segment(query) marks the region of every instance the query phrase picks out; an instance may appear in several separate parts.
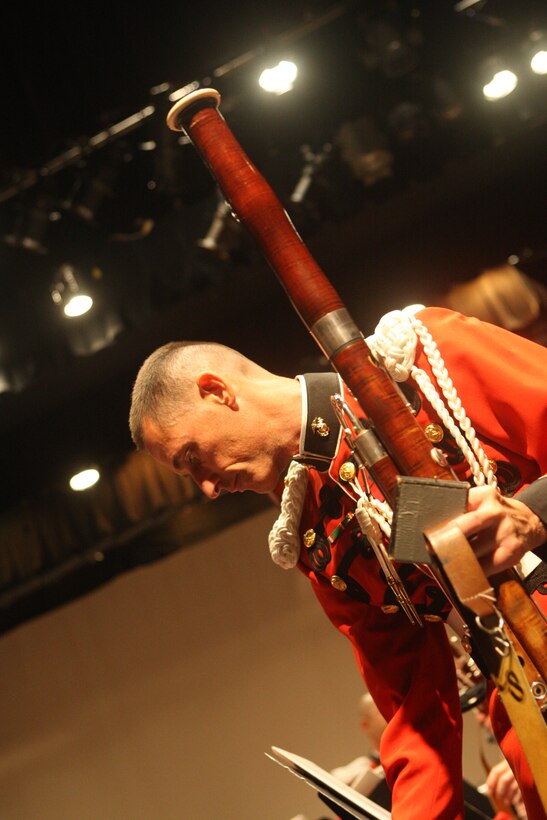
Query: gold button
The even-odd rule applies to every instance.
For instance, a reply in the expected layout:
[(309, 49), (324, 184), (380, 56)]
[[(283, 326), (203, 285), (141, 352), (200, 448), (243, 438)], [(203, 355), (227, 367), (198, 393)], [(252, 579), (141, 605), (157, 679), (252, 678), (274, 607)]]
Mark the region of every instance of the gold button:
[(316, 532), (312, 529), (307, 529), (303, 535), (303, 542), (305, 547), (310, 548), (314, 545), (316, 538)]
[(426, 426), (424, 431), (427, 439), (433, 443), (437, 443), (443, 440), (444, 436), (444, 432), (442, 428), (439, 424), (431, 423)]
[(496, 461), (494, 460), (489, 460), (489, 465), (491, 469), (493, 474), (497, 474), (496, 473), (498, 469), (498, 465)]
[(438, 622), (442, 620), (442, 617), (438, 615), (428, 613), (423, 615), (424, 620), (431, 622)]
[(399, 610), (399, 606), (397, 605), (391, 604), (393, 605), (382, 605), (381, 608), (382, 612), (386, 614), (394, 614), (398, 612)]
[(339, 469), (339, 476), (342, 481), (348, 482), (354, 479), (356, 474), (356, 469), (354, 464), (350, 461), (343, 463)]
[(326, 437), (329, 435), (330, 431), (329, 427), (322, 417), (317, 416), (312, 420), (311, 425), (312, 432), (322, 437)]
[(345, 581), (340, 577), (336, 575), (332, 575), (330, 582), (333, 587), (334, 588), (339, 591), (344, 591), (347, 589), (347, 585)]

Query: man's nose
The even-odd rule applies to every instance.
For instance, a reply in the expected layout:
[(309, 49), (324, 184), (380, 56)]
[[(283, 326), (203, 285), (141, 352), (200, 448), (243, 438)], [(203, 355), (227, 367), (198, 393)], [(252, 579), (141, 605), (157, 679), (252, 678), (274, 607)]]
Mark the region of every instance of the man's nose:
[(213, 499), (219, 496), (221, 488), (219, 482), (218, 477), (209, 474), (207, 470), (202, 465), (198, 465), (186, 472), (207, 497)]
[(220, 494), (220, 490), (217, 482), (207, 478), (200, 479), (202, 480), (194, 479), (204, 494), (208, 497), (212, 499), (216, 498)]

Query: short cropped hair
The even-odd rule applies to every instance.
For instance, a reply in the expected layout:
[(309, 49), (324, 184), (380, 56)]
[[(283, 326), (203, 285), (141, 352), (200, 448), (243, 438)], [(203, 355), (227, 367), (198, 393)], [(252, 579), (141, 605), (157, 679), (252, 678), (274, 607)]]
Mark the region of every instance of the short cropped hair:
[(213, 368), (244, 373), (254, 364), (241, 354), (231, 348), (217, 343), (189, 341), (175, 341), (164, 345), (152, 353), (143, 363), (137, 375), (132, 391), (129, 424), (132, 439), (139, 450), (144, 448), (142, 429), (144, 422), (147, 418), (164, 427), (172, 426), (197, 400), (198, 394), (196, 379), (198, 372)]

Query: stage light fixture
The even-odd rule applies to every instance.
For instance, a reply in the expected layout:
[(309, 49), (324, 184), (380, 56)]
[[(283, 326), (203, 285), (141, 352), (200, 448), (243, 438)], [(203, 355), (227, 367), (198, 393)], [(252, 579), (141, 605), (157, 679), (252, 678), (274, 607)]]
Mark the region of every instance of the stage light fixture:
[(91, 296), (81, 289), (73, 267), (68, 264), (64, 264), (57, 271), (55, 280), (50, 290), (53, 302), (61, 307), (65, 315), (70, 318), (81, 316), (89, 311), (93, 305), (93, 300)]
[(547, 31), (540, 29), (533, 29), (529, 34), (522, 47), (524, 58), (532, 72), (537, 75), (543, 75), (547, 74)]
[(547, 49), (540, 49), (533, 55), (530, 61), (530, 65), (532, 70), (535, 74), (542, 75), (547, 74)]
[(265, 92), (281, 95), (291, 90), (294, 86), (298, 73), (296, 64), (287, 60), (282, 60), (277, 65), (264, 69), (260, 75), (258, 82), (260, 86)]
[(491, 57), (482, 65), (482, 75), (485, 81), (482, 90), (484, 97), (489, 101), (496, 101), (504, 98), (510, 95), (515, 89), (518, 83), (518, 78), (514, 71), (512, 71), (506, 62), (499, 57)]
[(70, 478), (69, 485), (72, 490), (79, 492), (88, 489), (96, 484), (100, 477), (99, 471), (95, 468), (87, 468), (74, 475)]
[(495, 73), (492, 78), (483, 88), (483, 93), (486, 99), (491, 100), (497, 100), (508, 96), (516, 87), (518, 83), (518, 79), (515, 73), (508, 69), (504, 69)]

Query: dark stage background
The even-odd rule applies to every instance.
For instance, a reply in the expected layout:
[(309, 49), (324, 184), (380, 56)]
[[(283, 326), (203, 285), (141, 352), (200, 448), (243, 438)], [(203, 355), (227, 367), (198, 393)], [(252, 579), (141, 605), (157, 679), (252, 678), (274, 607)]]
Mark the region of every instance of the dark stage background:
[[(0, 439), (4, 477), (0, 513), (0, 628), (4, 630), (80, 595), (138, 564), (156, 560), (262, 507), (265, 501), (248, 496), (223, 499), (211, 508), (193, 488), (133, 453), (126, 422), (132, 381), (140, 363), (153, 348), (173, 338), (208, 338), (236, 346), (268, 367), (290, 374), (325, 365), (279, 285), (238, 223), (228, 214), (215, 248), (202, 247), (219, 202), (215, 186), (193, 150), (163, 125), (173, 91), (192, 82), (219, 88), (223, 112), (245, 149), (276, 191), (300, 233), (366, 333), (383, 312), (415, 302), (442, 303), (450, 289), (512, 259), (536, 284), (545, 284), (546, 77), (531, 74), (525, 59), (532, 31), (540, 43), (545, 31), (546, 4), (538, 2), (327, 2), (192, 4), (170, 2), (138, 10), (130, 3), (43, 4), (30, 12), (14, 4), (1, 12), (5, 43), (0, 59), (4, 84), (0, 182)], [(77, 319), (65, 320), (50, 295), (62, 265), (70, 265), (81, 287), (93, 293), (94, 310)], [(492, 103), (482, 97), (481, 63), (496, 55), (510, 59), (520, 82), (511, 96)], [(294, 90), (281, 96), (265, 94), (256, 84), (261, 68), (280, 58), (295, 60), (300, 70)], [(102, 480), (85, 494), (72, 494), (66, 483), (73, 472), (91, 464), (100, 467)], [(290, 199), (307, 170), (311, 180), (301, 203)]]

